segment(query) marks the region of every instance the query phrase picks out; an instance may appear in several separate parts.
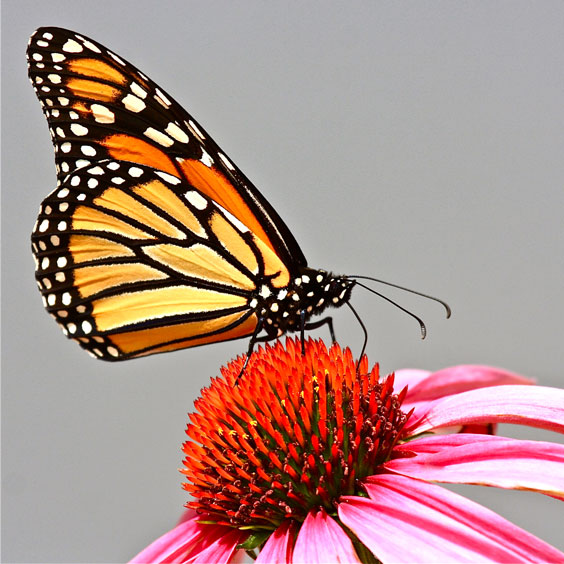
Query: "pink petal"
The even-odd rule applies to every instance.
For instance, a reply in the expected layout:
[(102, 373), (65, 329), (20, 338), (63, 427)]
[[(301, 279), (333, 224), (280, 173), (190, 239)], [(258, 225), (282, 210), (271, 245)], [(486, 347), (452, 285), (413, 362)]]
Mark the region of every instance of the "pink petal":
[(297, 525), (295, 521), (288, 519), (281, 524), (268, 539), (255, 561), (256, 564), (286, 564), (292, 562), (292, 556), (294, 541), (295, 541)]
[(200, 525), (195, 517), (192, 518), (182, 522), (173, 529), (161, 536), (131, 560), (130, 563), (159, 563), (172, 562), (180, 556), (190, 553), (192, 543), (202, 535), (202, 529), (210, 525)]
[(396, 392), (401, 391), (407, 385), (409, 388), (406, 399), (410, 398), (411, 391), (417, 387), (418, 383), (430, 376), (432, 373), (429, 371), (417, 369), (401, 369), (394, 372), (394, 388)]
[(371, 499), (353, 496), (342, 498), (338, 509), (339, 517), (377, 557), (385, 564), (389, 562), (416, 562), (420, 563), (451, 562), (564, 562), (564, 554), (546, 543), (514, 525), (491, 511), (465, 498), (436, 485), (393, 474), (383, 474), (371, 477), (371, 483), (364, 485)]
[(358, 557), (351, 541), (340, 525), (322, 509), (318, 511), (312, 509), (308, 514), (300, 529), (294, 549), (293, 562), (300, 563), (309, 563), (350, 562), (357, 563), (361, 562)]
[(439, 428), (460, 425), (492, 423), (512, 423), (542, 428), (553, 431), (564, 432), (564, 390), (553, 388), (534, 386), (506, 385), (472, 390), (430, 402), (426, 405), (424, 410), (414, 414), (408, 423), (410, 434), (416, 434)]
[(192, 549), (190, 558), (182, 562), (206, 564), (212, 563), (217, 564), (229, 563), (236, 550), (237, 545), (242, 544), (249, 534), (230, 527), (208, 525), (207, 534), (196, 543)]
[(564, 445), (547, 442), (510, 439), (502, 437), (468, 434), (456, 434), (454, 435), (438, 435), (415, 440), (399, 447), (394, 452), (416, 453), (417, 457), (397, 458), (388, 462), (384, 465), (387, 469), (419, 479), (442, 482), (474, 484), (492, 486), (509, 489), (521, 489), (537, 491), (556, 497), (564, 496)]
[[(402, 405), (405, 412), (415, 407), (414, 417), (418, 416), (421, 411), (425, 410), (429, 402), (469, 390), (502, 385), (523, 385), (532, 384), (533, 381), (511, 372), (496, 368), (478, 365), (460, 365), (441, 370), (433, 373), (427, 373), (427, 377), (421, 377), (425, 374), (422, 370), (418, 379), (412, 374), (407, 395)], [(395, 384), (394, 388), (399, 391), (401, 387)], [(486, 428), (479, 432), (489, 432)], [(415, 373), (418, 371), (409, 370), (409, 373)]]

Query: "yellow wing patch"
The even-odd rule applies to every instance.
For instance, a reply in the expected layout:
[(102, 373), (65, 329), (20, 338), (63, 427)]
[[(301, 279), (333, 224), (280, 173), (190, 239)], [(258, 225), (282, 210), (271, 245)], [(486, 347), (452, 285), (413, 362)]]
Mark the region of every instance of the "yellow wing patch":
[(178, 196), (161, 182), (155, 180), (139, 185), (133, 188), (133, 192), (147, 201), (158, 207), (184, 225), (190, 231), (203, 238), (207, 237), (206, 232), (196, 217), (178, 197)]
[[(254, 315), (240, 325), (225, 332), (221, 332), (222, 329), (235, 323), (244, 316), (246, 312), (237, 313), (223, 316), (203, 321), (196, 321), (163, 327), (153, 328), (114, 334), (109, 339), (125, 354), (131, 354), (144, 349), (151, 349), (150, 353), (176, 349), (251, 334), (256, 326), (257, 321)], [(180, 341), (159, 347), (163, 342)], [(202, 336), (216, 331), (221, 331), (214, 335)], [(153, 349), (157, 346), (158, 350)]]
[(97, 328), (101, 331), (113, 331), (121, 327), (154, 319), (164, 318), (168, 316), (185, 315), (234, 308), (244, 308), (247, 304), (247, 300), (243, 297), (206, 289), (187, 286), (171, 286), (128, 293), (92, 300), (92, 315), (96, 322)]
[(131, 196), (119, 188), (111, 187), (106, 190), (99, 196), (93, 200), (94, 204), (107, 209), (119, 212), (169, 237), (181, 239), (186, 239), (185, 234), (160, 216)]
[(145, 232), (130, 225), (125, 221), (119, 219), (102, 211), (84, 206), (78, 206), (74, 212), (72, 219), (72, 229), (76, 231), (85, 230), (92, 231), (109, 232), (131, 239), (148, 239), (152, 237)]
[(69, 251), (75, 264), (78, 264), (90, 261), (121, 257), (130, 257), (135, 255), (132, 249), (126, 246), (104, 238), (88, 235), (79, 235), (73, 234), (69, 239)]
[(197, 244), (187, 248), (182, 247), (172, 244), (162, 244), (145, 247), (143, 251), (150, 257), (187, 276), (196, 277), (205, 281), (216, 282), (251, 291), (255, 288), (255, 283), (230, 264), (216, 252), (203, 245)]
[(143, 264), (137, 263), (127, 263), (123, 264), (97, 265), (81, 267), (74, 270), (74, 279), (75, 285), (81, 297), (86, 298), (106, 289), (110, 289), (123, 284), (132, 283), (136, 283), (167, 278), (167, 275), (155, 269)]

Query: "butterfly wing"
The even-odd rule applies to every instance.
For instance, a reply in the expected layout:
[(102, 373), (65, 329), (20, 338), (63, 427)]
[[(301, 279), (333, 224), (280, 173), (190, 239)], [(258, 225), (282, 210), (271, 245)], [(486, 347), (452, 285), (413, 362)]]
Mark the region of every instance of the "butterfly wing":
[(105, 160), (79, 169), (66, 177), (58, 188), (43, 202), (32, 238), (32, 244), (37, 262), (37, 279), (47, 309), (55, 318), (67, 335), (97, 357), (107, 360), (117, 360), (242, 337), (254, 333), (258, 320), (250, 304), (258, 283), (266, 277), (288, 273), (278, 256), (259, 238), (236, 221), (211, 199), (180, 178), (142, 164)]
[[(149, 166), (184, 180), (235, 217), (277, 254), (290, 272), (294, 273), (307, 262), (293, 235), (269, 203), (235, 165), (226, 156), (200, 125), (168, 94), (132, 65), (97, 42), (68, 30), (48, 27), (38, 29), (30, 39), (28, 50), (29, 75), (48, 121), (54, 146), (59, 185), (71, 173), (80, 168), (108, 159)], [(273, 285), (281, 287), (288, 283), (281, 278)]]

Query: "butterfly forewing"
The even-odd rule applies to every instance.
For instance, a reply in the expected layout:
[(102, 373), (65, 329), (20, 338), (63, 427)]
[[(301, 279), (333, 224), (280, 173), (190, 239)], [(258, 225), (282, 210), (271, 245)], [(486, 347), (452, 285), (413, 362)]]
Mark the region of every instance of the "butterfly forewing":
[(200, 125), (168, 94), (132, 65), (96, 42), (74, 32), (58, 28), (40, 28), (31, 38), (28, 50), (29, 75), (46, 115), (54, 145), (59, 183), (77, 169), (108, 159), (146, 165), (187, 181), (190, 185), (225, 209), (250, 230), (293, 271), (307, 264), (303, 254), (289, 230), (269, 203), (221, 150)]

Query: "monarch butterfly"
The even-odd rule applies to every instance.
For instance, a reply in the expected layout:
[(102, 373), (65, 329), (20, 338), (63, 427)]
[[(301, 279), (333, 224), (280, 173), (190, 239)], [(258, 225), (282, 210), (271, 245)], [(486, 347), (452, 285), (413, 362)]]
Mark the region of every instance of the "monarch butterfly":
[(43, 201), (31, 241), (36, 263), (36, 277), (47, 311), (56, 319), (65, 334), (97, 358), (113, 361), (250, 336), (249, 353), (257, 340), (270, 340), (290, 331), (303, 330), (328, 324), (333, 337), (331, 318), (309, 321), (328, 307), (347, 304), (359, 277), (341, 276), (310, 268), (295, 238), (275, 210), (194, 119), (163, 90), (132, 65), (93, 40), (69, 30), (51, 27), (38, 29), (30, 39), (27, 54), (30, 79), (47, 118), (55, 150), (57, 188)]

